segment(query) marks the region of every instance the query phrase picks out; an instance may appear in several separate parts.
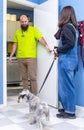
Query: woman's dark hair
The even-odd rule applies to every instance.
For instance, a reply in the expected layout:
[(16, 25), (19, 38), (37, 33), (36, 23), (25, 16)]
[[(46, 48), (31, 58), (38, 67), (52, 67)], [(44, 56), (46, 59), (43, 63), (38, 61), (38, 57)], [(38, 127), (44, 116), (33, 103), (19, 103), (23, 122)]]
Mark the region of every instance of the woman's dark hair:
[(74, 8), (71, 6), (67, 6), (63, 8), (60, 15), (60, 20), (58, 24), (59, 28), (60, 28), (65, 24), (70, 22), (71, 23), (75, 26), (77, 27), (78, 25), (75, 14)]

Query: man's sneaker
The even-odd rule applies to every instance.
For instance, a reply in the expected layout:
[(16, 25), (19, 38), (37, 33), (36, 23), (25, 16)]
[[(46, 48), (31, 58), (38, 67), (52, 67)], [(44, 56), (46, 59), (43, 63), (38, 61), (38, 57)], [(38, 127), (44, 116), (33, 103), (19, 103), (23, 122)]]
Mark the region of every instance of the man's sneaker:
[(63, 112), (59, 113), (61, 114), (57, 114), (55, 115), (59, 118), (66, 119), (66, 118), (71, 119), (76, 119), (76, 115), (74, 114)]
[(18, 94), (20, 95), (28, 95), (29, 94), (29, 90), (27, 89), (23, 89), (25, 90), (21, 90), (23, 91)]

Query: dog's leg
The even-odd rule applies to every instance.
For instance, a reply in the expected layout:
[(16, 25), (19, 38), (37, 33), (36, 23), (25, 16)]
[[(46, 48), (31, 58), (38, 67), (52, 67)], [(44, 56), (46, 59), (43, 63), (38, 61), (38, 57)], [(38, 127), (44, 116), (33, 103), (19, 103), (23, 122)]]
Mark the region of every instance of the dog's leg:
[(29, 115), (29, 124), (31, 124), (31, 125), (36, 123), (34, 116), (34, 112), (30, 112)]
[(38, 121), (38, 128), (39, 130), (43, 130), (41, 119), (41, 117)]
[(29, 104), (29, 124), (35, 124), (36, 123), (35, 116), (35, 112), (34, 108), (30, 102)]
[(49, 121), (46, 121), (46, 123), (45, 130), (50, 130)]
[(32, 124), (33, 122), (32, 115), (33, 117), (33, 111), (31, 109), (31, 104), (29, 102), (29, 124)]
[(45, 130), (50, 130), (49, 122), (50, 120), (50, 111), (48, 106), (46, 106), (45, 109), (44, 114), (45, 112), (46, 122)]

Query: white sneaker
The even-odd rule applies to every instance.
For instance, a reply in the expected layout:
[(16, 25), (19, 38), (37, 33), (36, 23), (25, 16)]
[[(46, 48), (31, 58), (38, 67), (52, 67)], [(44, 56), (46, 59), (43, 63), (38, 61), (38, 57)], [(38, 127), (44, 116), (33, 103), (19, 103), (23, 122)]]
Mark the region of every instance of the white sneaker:
[(20, 95), (28, 95), (29, 94), (29, 90), (27, 89), (23, 89), (21, 93), (20, 91)]

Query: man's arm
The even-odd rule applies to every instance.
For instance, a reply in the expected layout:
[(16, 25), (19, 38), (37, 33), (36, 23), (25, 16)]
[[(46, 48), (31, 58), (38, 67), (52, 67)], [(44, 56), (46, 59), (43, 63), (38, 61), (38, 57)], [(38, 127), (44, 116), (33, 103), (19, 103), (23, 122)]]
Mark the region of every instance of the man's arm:
[(50, 53), (52, 50), (47, 43), (43, 37), (42, 36), (39, 40), (40, 43), (47, 48)]
[(14, 43), (12, 49), (12, 51), (9, 58), (9, 63), (13, 62), (12, 61), (12, 57), (15, 53), (17, 48), (17, 43)]

